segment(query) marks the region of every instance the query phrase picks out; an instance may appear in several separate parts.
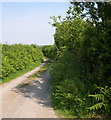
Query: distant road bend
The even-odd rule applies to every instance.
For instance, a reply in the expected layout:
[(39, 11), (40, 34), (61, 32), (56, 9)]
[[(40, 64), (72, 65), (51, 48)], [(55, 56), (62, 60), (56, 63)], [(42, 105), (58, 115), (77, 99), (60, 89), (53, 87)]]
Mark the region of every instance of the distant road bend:
[(3, 85), (2, 88), (2, 118), (57, 118), (57, 117), (54, 113), (54, 111), (52, 107), (51, 106), (51, 101), (50, 97), (51, 93), (51, 77), (49, 73), (48, 74), (48, 70), (39, 77), (38, 78), (31, 81), (30, 81), (29, 85), (20, 87), (19, 88), (20, 84), (23, 84), (28, 81), (28, 77), (33, 74), (37, 72), (45, 63), (42, 63), (40, 66), (29, 72), (15, 79), (8, 83)]

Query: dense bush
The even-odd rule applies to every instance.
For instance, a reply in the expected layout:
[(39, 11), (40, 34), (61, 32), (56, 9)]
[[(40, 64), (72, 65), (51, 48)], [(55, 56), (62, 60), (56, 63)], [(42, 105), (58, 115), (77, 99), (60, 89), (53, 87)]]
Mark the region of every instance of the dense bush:
[(27, 67), (36, 65), (37, 64), (41, 64), (39, 63), (43, 62), (43, 55), (41, 51), (39, 49), (32, 45), (25, 45), (17, 44), (11, 45), (3, 44), (2, 47), (2, 55), (3, 53), (2, 58), (2, 76), (3, 80), (8, 76), (13, 73), (15, 73), (20, 70), (26, 69)]
[(57, 52), (57, 50), (56, 45), (46, 45), (42, 47), (41, 48), (44, 55), (45, 56), (52, 59), (56, 58)]
[[(58, 17), (52, 17), (54, 22), (52, 24), (56, 29), (56, 33), (54, 34), (55, 44), (59, 54), (58, 55), (54, 65), (51, 72), (53, 80), (53, 91), (52, 96), (54, 109), (58, 110), (63, 111), (63, 114), (68, 114), (72, 116), (81, 117), (93, 117), (97, 115), (98, 117), (103, 116), (110, 116), (111, 106), (111, 51), (111, 17), (109, 13), (111, 9), (111, 2), (107, 3), (103, 2), (89, 2), (91, 3), (85, 2), (72, 2), (72, 7), (69, 7), (66, 18), (60, 20), (60, 16)], [(50, 47), (47, 51), (47, 53), (50, 53)], [(90, 16), (90, 18), (87, 17)]]
[[(92, 101), (93, 104), (95, 102), (91, 100), (92, 99), (88, 97), (88, 93), (95, 90), (95, 88), (89, 80), (89, 83), (87, 84), (85, 84), (83, 80), (82, 82), (82, 72), (81, 67), (79, 63), (77, 58), (74, 55), (74, 54), (68, 51), (66, 51), (65, 50), (64, 55), (63, 54), (55, 64), (54, 62), (54, 64), (51, 71), (52, 79), (53, 90), (52, 93), (53, 106), (55, 110), (59, 110), (63, 113), (62, 114), (68, 117), (84, 117), (86, 114), (87, 116), (91, 114), (87, 108), (88, 108)], [(92, 90), (92, 86), (94, 87)]]

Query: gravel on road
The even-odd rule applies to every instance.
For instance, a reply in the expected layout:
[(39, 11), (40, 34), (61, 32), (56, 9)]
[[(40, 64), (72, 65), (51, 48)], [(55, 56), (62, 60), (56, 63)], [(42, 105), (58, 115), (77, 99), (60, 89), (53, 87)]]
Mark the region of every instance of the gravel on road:
[(8, 83), (3, 85), (2, 88), (2, 118), (57, 118), (57, 117), (54, 113), (54, 111), (51, 105), (51, 100), (50, 96), (51, 94), (51, 77), (48, 71), (50, 70), (45, 71), (42, 75), (41, 75), (33, 80), (29, 82), (25, 86), (25, 82), (26, 84), (28, 80), (29, 81), (28, 77), (33, 74), (37, 72), (40, 68), (40, 67), (44, 65), (46, 63), (42, 63), (40, 66), (29, 72), (15, 79)]

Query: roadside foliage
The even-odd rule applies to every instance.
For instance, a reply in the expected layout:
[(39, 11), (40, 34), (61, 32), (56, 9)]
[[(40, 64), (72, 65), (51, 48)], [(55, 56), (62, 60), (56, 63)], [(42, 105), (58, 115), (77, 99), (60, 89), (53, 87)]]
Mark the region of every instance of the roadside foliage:
[(41, 47), (42, 51), (44, 55), (45, 56), (52, 59), (56, 58), (57, 50), (56, 45), (45, 45)]
[(0, 77), (2, 77), (2, 81), (4, 81), (5, 78), (12, 74), (17, 72), (18, 71), (23, 70), (29, 67), (29, 66), (33, 66), (37, 64), (37, 65), (41, 63), (42, 61), (43, 63), (43, 55), (41, 51), (37, 47), (33, 45), (29, 45), (15, 44), (11, 45), (3, 44), (2, 47), (2, 70), (1, 68), (2, 72), (2, 75)]
[[(70, 6), (66, 16), (63, 20), (60, 16), (56, 17), (55, 16), (51, 17), (53, 20), (52, 27), (56, 27), (56, 31), (54, 35), (55, 43), (55, 48), (57, 51), (54, 59), (54, 64), (51, 69), (52, 81), (53, 88), (52, 95), (53, 106), (56, 111), (61, 115), (68, 117), (83, 118), (102, 118), (100, 117), (106, 118), (111, 117), (111, 15), (109, 11), (111, 11), (111, 2), (71, 2), (71, 6)], [(44, 53), (47, 53), (46, 56), (51, 56), (50, 51), (51, 45), (47, 50), (43, 49)]]

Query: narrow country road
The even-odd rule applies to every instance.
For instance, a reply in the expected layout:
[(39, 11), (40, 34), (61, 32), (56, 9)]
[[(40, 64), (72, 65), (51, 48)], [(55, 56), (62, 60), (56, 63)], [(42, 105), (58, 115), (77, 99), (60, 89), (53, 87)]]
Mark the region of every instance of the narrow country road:
[(29, 85), (23, 86), (20, 85), (23, 84), (30, 80), (28, 78), (28, 77), (33, 74), (40, 69), (40, 68), (44, 63), (42, 63), (40, 67), (37, 67), (37, 68), (17, 78), (13, 80), (7, 84), (4, 84), (2, 87), (2, 118), (57, 118), (57, 117), (54, 113), (54, 111), (52, 107), (51, 106), (51, 101), (50, 97), (51, 93), (51, 77), (49, 73), (48, 74), (48, 70), (43, 73), (42, 75), (35, 79), (29, 82)]

